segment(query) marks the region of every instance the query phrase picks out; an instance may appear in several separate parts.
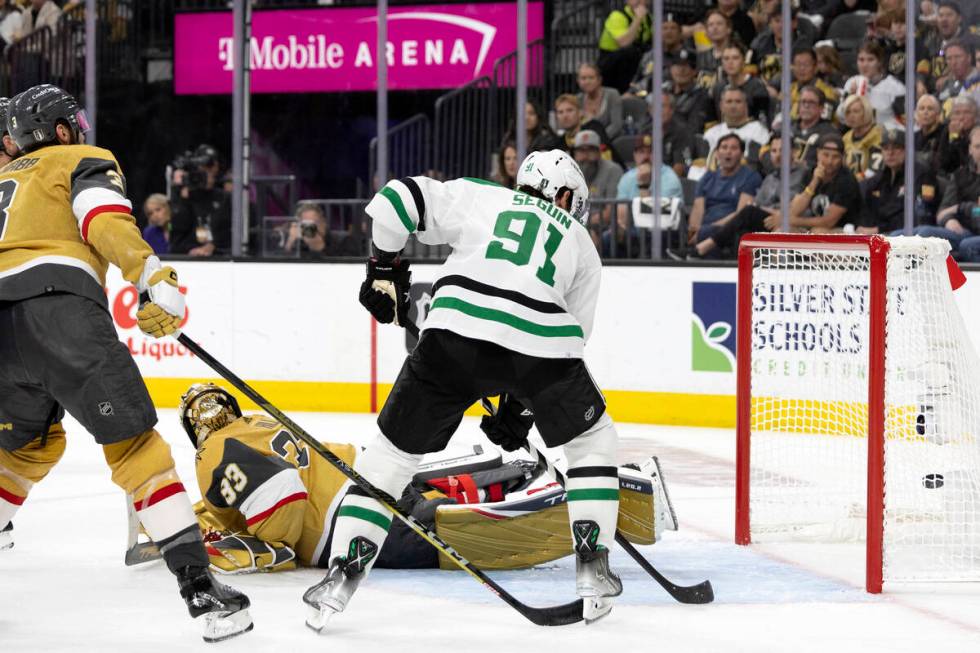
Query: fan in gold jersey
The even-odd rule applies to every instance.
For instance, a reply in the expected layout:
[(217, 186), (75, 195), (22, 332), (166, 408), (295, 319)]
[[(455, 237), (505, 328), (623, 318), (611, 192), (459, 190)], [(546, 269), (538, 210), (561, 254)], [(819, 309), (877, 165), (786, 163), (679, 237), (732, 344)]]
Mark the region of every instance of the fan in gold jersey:
[[(266, 414), (244, 416), (235, 397), (216, 384), (194, 384), (182, 397), (179, 412), (182, 426), (196, 448), (197, 475), (203, 500), (194, 506), (201, 528), (205, 531), (212, 568), (227, 574), (292, 569), (298, 564), (328, 568), (332, 532), (339, 507), (350, 485), (347, 479)], [(475, 447), (476, 452), (446, 458), (423, 466), (402, 493), (401, 503), (405, 510), (428, 525), (467, 558), (483, 569), (516, 569), (546, 562), (572, 554), (564, 490), (531, 461), (503, 462), (498, 451)], [(619, 467), (621, 500), (617, 527), (633, 542), (647, 545), (659, 540), (664, 530), (677, 530), (676, 522), (654, 457), (641, 464)], [(439, 553), (396, 519), (376, 565), (389, 568), (453, 568)], [(352, 466), (359, 450), (350, 444), (324, 443), (333, 452)]]

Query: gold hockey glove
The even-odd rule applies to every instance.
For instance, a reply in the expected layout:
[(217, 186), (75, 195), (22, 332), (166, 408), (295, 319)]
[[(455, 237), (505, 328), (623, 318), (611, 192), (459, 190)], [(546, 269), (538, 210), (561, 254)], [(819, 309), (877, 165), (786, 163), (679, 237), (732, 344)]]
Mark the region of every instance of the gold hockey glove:
[(172, 334), (178, 330), (185, 313), (185, 304), (184, 295), (180, 292), (176, 270), (169, 266), (163, 268), (156, 256), (149, 256), (146, 261), (144, 269), (137, 287), (140, 293), (140, 307), (137, 314), (139, 328), (146, 334), (156, 338)]
[(241, 533), (236, 533), (208, 543), (207, 548), (211, 569), (217, 573), (228, 574), (239, 574), (288, 570), (296, 568), (296, 553), (288, 546), (277, 543), (267, 543), (253, 536)]

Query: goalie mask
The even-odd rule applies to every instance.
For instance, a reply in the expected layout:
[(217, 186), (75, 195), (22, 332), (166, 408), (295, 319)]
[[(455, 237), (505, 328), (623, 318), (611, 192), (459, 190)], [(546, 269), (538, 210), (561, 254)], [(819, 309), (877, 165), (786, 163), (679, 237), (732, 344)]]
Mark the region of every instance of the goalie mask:
[(588, 217), (589, 201), (589, 187), (579, 166), (567, 152), (560, 150), (531, 152), (522, 162), (518, 171), (516, 182), (518, 188), (524, 186), (535, 190), (552, 203), (556, 203), (556, 197), (567, 190), (571, 190), (572, 196), (568, 212), (581, 223), (585, 223)]
[(238, 402), (233, 396), (220, 386), (210, 383), (193, 384), (183, 395), (179, 407), (179, 413), (182, 425), (195, 448), (199, 448), (209, 435), (231, 423), (242, 415)]

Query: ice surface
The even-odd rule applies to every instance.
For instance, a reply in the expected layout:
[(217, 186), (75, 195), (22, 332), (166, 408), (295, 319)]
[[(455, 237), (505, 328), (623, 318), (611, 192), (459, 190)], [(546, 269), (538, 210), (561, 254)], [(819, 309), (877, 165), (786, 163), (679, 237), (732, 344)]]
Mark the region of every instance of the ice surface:
[[(619, 424), (621, 463), (658, 454), (680, 520), (680, 531), (641, 551), (666, 575), (682, 585), (711, 578), (716, 594), (715, 604), (691, 607), (675, 603), (621, 551), (613, 552), (613, 564), (624, 580), (625, 592), (610, 616), (597, 624), (550, 628), (534, 627), (463, 572), (376, 570), (358, 592), (347, 612), (333, 619), (324, 637), (305, 629), (302, 591), (322, 577), (318, 570), (223, 578), (250, 594), (255, 631), (219, 645), (205, 645), (177, 594), (175, 582), (161, 562), (130, 568), (124, 566), (126, 519), (123, 494), (111, 482), (99, 447), (69, 418), (67, 454), (48, 479), (36, 486), (15, 521), (15, 549), (0, 553), (0, 652), (121, 651), (136, 653), (191, 650), (371, 652), (439, 651), (515, 653), (519, 651), (714, 652), (980, 651), (980, 585), (888, 586), (878, 598), (863, 593), (863, 546), (801, 544), (742, 547), (734, 546), (734, 433), (722, 430)], [(520, 599), (534, 605), (563, 603), (573, 598), (574, 564), (569, 558), (531, 570), (493, 573), (493, 577)], [(377, 432), (371, 415), (295, 414), (298, 423), (323, 440), (366, 442)], [(193, 453), (171, 410), (161, 410), (159, 428), (169, 442), (192, 499), (199, 498), (192, 471)], [(475, 420), (466, 419), (453, 445), (480, 442)]]

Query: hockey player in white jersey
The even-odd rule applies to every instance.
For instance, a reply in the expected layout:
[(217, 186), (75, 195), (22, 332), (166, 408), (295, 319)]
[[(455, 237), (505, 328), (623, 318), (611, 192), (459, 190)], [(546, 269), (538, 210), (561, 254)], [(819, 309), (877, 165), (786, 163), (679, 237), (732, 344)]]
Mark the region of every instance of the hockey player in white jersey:
[[(585, 619), (590, 622), (607, 614), (623, 586), (608, 564), (608, 553), (615, 536), (619, 496), (616, 461), (617, 436), (603, 398), (582, 361), (583, 347), (591, 332), (600, 280), (601, 261), (583, 223), (588, 213), (588, 187), (577, 164), (564, 151), (532, 152), (519, 167), (516, 192), (482, 180), (463, 178), (443, 183), (423, 176), (388, 182), (365, 209), (373, 221), (374, 257), (369, 261), (359, 300), (382, 323), (405, 324), (410, 282), (409, 262), (398, 256), (412, 234), (425, 245), (449, 244), (453, 251), (440, 271), (418, 346), (406, 361), (378, 418), (381, 433), (356, 460), (355, 469), (377, 487), (396, 497), (411, 478), (424, 454), (445, 449), (468, 407), (483, 396), (501, 395), (498, 413), (481, 425), (492, 441), (510, 451), (521, 446), (531, 426), (524, 407), (531, 409), (540, 434), (550, 447), (563, 445), (568, 462), (567, 501), (577, 564), (576, 591), (585, 601)], [(382, 505), (354, 487), (346, 496), (338, 512), (326, 577), (303, 596), (310, 607), (307, 625), (319, 632), (331, 615), (344, 610), (353, 593), (373, 565), (393, 517)]]

